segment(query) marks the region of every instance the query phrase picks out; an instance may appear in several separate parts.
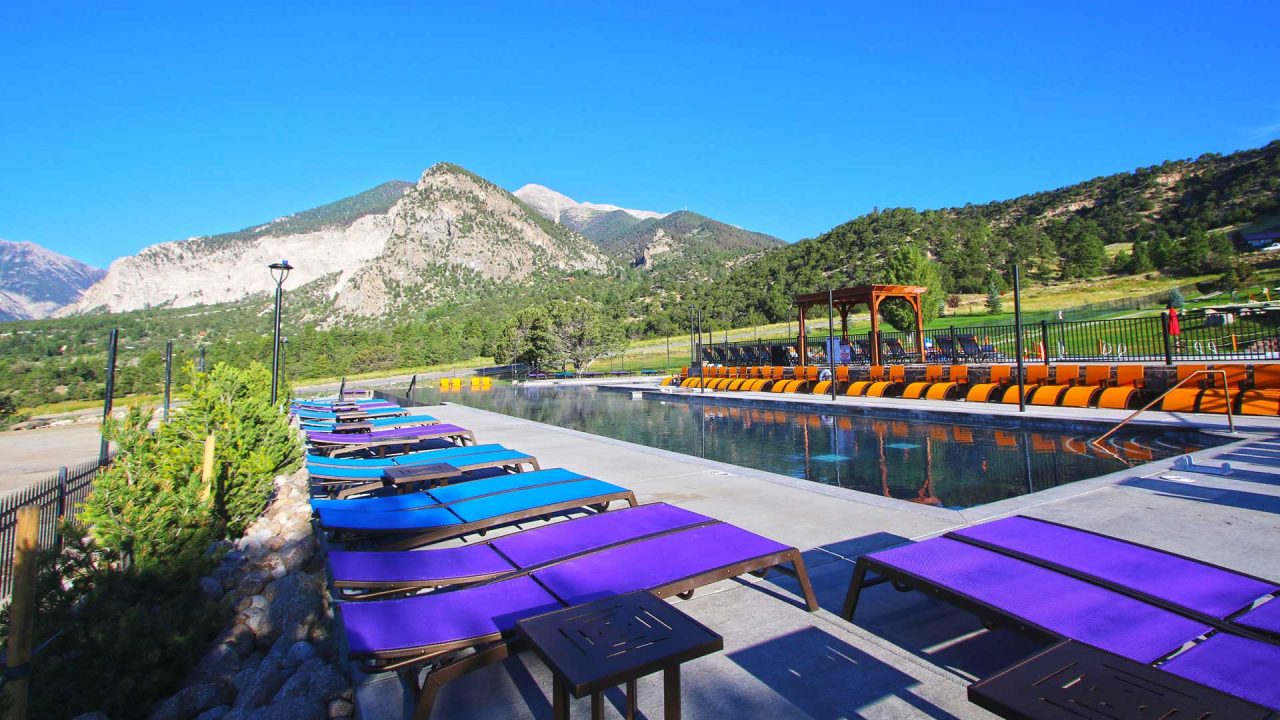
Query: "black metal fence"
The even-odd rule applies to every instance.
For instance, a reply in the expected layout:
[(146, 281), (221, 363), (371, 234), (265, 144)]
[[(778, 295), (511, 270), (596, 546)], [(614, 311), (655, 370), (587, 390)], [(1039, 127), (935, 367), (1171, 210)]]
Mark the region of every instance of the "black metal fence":
[(73, 467), (64, 467), (51, 477), (28, 486), (19, 491), (0, 500), (0, 604), (7, 603), (12, 591), (12, 566), (14, 559), (17, 509), (27, 505), (36, 505), (40, 511), (38, 542), (41, 549), (51, 548), (61, 543), (59, 528), (61, 519), (73, 520), (78, 514), (80, 503), (87, 497), (98, 474), (105, 465), (94, 459)]
[[(1021, 332), (1024, 360), (1048, 362), (1199, 362), (1280, 360), (1280, 308), (1245, 308), (1230, 312), (1195, 310), (1184, 313), (1104, 320), (1044, 321), (1024, 324)], [(1013, 324), (935, 328), (924, 331), (924, 361), (932, 363), (995, 363), (1016, 361), (1017, 331)], [(733, 366), (799, 364), (800, 340), (796, 337), (708, 344), (702, 347), (703, 362)], [(849, 335), (847, 344), (837, 343), (837, 364), (866, 364), (871, 361), (873, 345), (878, 341), (881, 364), (908, 364), (922, 361), (916, 333), (881, 331), (877, 340), (868, 333)], [(805, 337), (806, 363), (827, 363), (827, 339), (825, 335)]]

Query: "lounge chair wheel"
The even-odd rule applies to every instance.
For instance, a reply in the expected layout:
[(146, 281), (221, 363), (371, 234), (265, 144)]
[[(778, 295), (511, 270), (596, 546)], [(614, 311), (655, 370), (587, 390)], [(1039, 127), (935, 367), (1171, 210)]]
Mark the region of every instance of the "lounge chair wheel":
[(900, 582), (896, 581), (891, 581), (891, 584), (894, 589), (900, 592), (910, 592), (913, 588)]
[(694, 595), (694, 591), (691, 590), (686, 592), (681, 593), (677, 593), (677, 597), (681, 599), (687, 600), (691, 599)]
[(600, 503), (591, 506), (591, 509), (598, 513), (602, 513), (606, 511), (608, 507), (608, 503)]
[(751, 571), (750, 574), (756, 577), (761, 578), (765, 578), (767, 575), (767, 569), (760, 569), (762, 570)]

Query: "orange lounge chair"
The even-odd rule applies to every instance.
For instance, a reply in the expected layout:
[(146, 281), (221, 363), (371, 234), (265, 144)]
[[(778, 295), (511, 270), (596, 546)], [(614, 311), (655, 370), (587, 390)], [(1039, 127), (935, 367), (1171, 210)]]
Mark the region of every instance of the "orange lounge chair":
[(872, 365), (869, 369), (868, 379), (851, 382), (845, 393), (848, 396), (864, 396), (869, 388), (877, 382), (885, 380), (885, 367), (881, 365)]
[(1117, 365), (1116, 370), (1116, 377), (1113, 387), (1109, 387), (1103, 390), (1097, 402), (1097, 407), (1107, 409), (1131, 409), (1136, 406), (1140, 397), (1141, 389), (1145, 387), (1145, 367), (1141, 365)]
[(949, 369), (946, 381), (933, 384), (927, 390), (925, 395), (926, 399), (937, 400), (955, 399), (960, 393), (964, 386), (968, 386), (968, 365), (952, 365)]
[(926, 369), (924, 381), (920, 381), (909, 383), (904, 390), (902, 394), (902, 398), (917, 399), (924, 397), (927, 390), (931, 385), (941, 382), (943, 377), (943, 367), (940, 365), (928, 365)]
[(873, 383), (866, 391), (866, 397), (893, 397), (892, 393), (896, 391), (899, 386), (905, 383), (905, 366), (899, 365), (889, 367), (888, 372), (887, 379)]
[[(1022, 387), (1024, 402), (1029, 401), (1032, 395), (1039, 387), (1047, 382), (1050, 368), (1045, 365), (1038, 364), (1025, 367), (1025, 379)], [(1004, 393), (1001, 401), (1006, 404), (1017, 404), (1019, 401), (1018, 397), (1019, 389), (1016, 383), (1011, 383)]]
[(1253, 380), (1250, 388), (1243, 391), (1240, 395), (1239, 405), (1241, 414), (1271, 416), (1280, 415), (1280, 364), (1270, 364), (1262, 365), (1254, 364), (1253, 369)]
[(1031, 395), (1031, 404), (1041, 406), (1055, 406), (1062, 404), (1062, 400), (1066, 392), (1077, 385), (1079, 381), (1080, 369), (1078, 365), (1064, 365), (1054, 366), (1054, 384), (1046, 384), (1036, 388)]
[(989, 402), (993, 400), (996, 391), (1008, 385), (1012, 376), (1012, 367), (1007, 365), (998, 365), (990, 367), (990, 382), (973, 384), (966, 395), (966, 402)]
[(1111, 367), (1107, 365), (1091, 365), (1085, 367), (1084, 379), (1082, 383), (1068, 389), (1063, 393), (1060, 405), (1066, 407), (1089, 407), (1095, 404), (1101, 394), (1111, 381)]

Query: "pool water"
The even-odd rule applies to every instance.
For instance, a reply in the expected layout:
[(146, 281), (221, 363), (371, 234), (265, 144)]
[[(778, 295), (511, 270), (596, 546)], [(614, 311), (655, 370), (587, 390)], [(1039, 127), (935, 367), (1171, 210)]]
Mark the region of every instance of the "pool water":
[[(416, 389), (413, 400), (434, 405), (441, 400), (699, 457), (918, 503), (958, 509), (975, 506), (1121, 470), (1135, 463), (1179, 455), (1221, 443), (1216, 438), (1195, 432), (1127, 429), (1108, 440), (1108, 453), (1088, 446), (1093, 433), (1011, 429), (899, 419), (743, 408), (684, 401), (634, 398), (631, 393), (604, 391), (589, 387), (495, 385), (492, 390), (441, 392), (434, 389)], [(538, 448), (518, 448), (536, 455)]]

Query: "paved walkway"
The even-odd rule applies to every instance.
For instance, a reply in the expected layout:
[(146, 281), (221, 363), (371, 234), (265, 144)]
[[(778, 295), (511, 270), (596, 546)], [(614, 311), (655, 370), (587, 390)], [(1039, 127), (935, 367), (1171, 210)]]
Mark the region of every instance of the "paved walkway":
[(98, 454), (101, 442), (98, 424), (76, 424), (72, 425), (0, 433), (0, 457), (3, 463), (3, 470), (0, 474), (0, 496), (11, 494), (33, 482), (44, 479), (57, 472), (60, 466), (72, 466), (94, 459)]
[[(916, 593), (898, 593), (886, 584), (866, 590), (854, 624), (837, 616), (852, 572), (852, 560), (863, 552), (933, 535), (982, 519), (1016, 512), (1056, 520), (1173, 550), (1265, 577), (1280, 578), (1280, 434), (1270, 432), (1196, 454), (1199, 463), (1231, 462), (1239, 471), (1227, 478), (1185, 470), (1171, 471), (1171, 460), (965, 511), (931, 508), (654, 449), (455, 405), (421, 409), (474, 430), (481, 442), (499, 442), (537, 455), (543, 467), (562, 466), (632, 488), (642, 502), (665, 501), (725, 520), (802, 549), (823, 609), (811, 615), (798, 606), (794, 582), (782, 576), (721, 582), (680, 603), (680, 608), (725, 636), (725, 652), (691, 662), (683, 674), (686, 718), (979, 718), (992, 717), (966, 700), (965, 684), (1030, 654), (1038, 645), (1006, 630), (986, 631), (974, 617)], [(435, 709), (434, 718), (550, 717), (550, 675), (536, 657), (527, 652), (446, 685)], [(408, 696), (393, 675), (364, 676), (358, 694), (364, 718), (402, 717)], [(659, 675), (640, 681), (640, 708), (647, 718), (661, 717), (662, 690)], [(572, 709), (580, 718), (589, 712), (584, 699)], [(617, 690), (607, 696), (617, 709), (623, 705)]]

